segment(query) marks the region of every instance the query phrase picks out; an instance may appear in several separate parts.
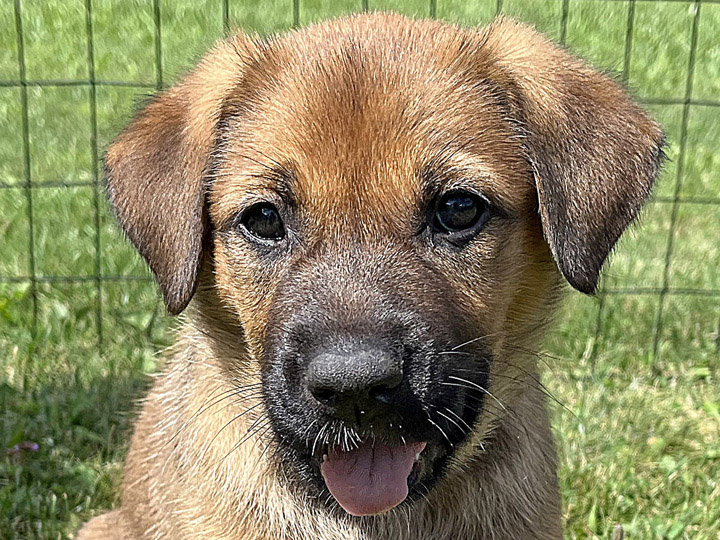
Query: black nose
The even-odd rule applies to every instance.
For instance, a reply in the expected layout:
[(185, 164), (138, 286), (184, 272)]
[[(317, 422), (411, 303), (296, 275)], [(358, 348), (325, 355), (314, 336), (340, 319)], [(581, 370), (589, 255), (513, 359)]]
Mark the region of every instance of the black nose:
[(398, 355), (381, 349), (364, 349), (347, 353), (322, 353), (313, 357), (308, 366), (306, 382), (308, 390), (315, 400), (332, 409), (335, 416), (339, 418), (360, 423), (372, 421), (374, 417), (389, 412), (395, 399), (403, 379), (402, 360)]

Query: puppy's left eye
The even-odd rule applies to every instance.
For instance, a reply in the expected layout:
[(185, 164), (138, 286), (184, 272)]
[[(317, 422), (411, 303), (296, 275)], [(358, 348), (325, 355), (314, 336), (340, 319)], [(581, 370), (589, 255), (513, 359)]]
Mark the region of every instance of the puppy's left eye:
[(452, 191), (442, 196), (437, 205), (433, 220), (436, 230), (440, 232), (453, 233), (469, 232), (477, 230), (486, 223), (490, 216), (490, 211), (488, 203), (476, 194), (466, 191)]

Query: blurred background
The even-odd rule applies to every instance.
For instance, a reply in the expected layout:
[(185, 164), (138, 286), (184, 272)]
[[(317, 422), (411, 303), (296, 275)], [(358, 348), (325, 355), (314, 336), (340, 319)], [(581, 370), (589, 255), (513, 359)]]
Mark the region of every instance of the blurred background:
[(82, 521), (117, 503), (121, 466), (137, 403), (159, 363), (157, 352), (170, 343), (173, 323), (165, 314), (148, 270), (115, 226), (102, 190), (101, 155), (144, 98), (176, 80), (214, 41), (235, 29), (268, 34), (354, 11), (386, 9), (470, 25), (485, 24), (501, 11), (531, 24), (623, 82), (665, 127), (669, 138), (668, 161), (643, 221), (622, 239), (594, 299), (572, 292), (540, 359), (545, 383), (558, 402), (552, 405), (561, 463), (568, 538), (610, 538), (613, 527), (621, 523), (630, 539), (720, 539), (720, 111), (720, 1), (625, 0), (1, 0), (0, 5), (0, 538), (70, 538)]

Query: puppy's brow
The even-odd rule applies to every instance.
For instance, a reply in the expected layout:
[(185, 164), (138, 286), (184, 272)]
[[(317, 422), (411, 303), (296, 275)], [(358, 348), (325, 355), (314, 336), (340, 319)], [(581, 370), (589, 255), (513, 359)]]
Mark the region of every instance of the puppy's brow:
[(297, 183), (297, 177), (294, 166), (289, 162), (279, 162), (275, 161), (273, 166), (266, 166), (262, 173), (256, 173), (251, 176), (264, 180), (270, 184), (268, 187), (277, 193), (287, 205), (296, 206), (295, 190)]
[(265, 153), (256, 148), (255, 147), (254, 152), (260, 155), (265, 160), (266, 160), (272, 164), (269, 166), (261, 162), (263, 161), (254, 160), (254, 162), (266, 168), (270, 174), (274, 174), (285, 178), (289, 180), (294, 180), (296, 176), (294, 164), (288, 160), (281, 161), (273, 158)]
[(452, 166), (446, 156), (438, 155), (421, 167), (418, 171), (418, 178), (421, 184), (422, 199), (427, 202), (431, 201), (435, 197), (436, 197), (445, 185), (457, 177), (457, 171)]
[(297, 185), (297, 178), (296, 167), (291, 161), (285, 160), (276, 160), (256, 148), (253, 152), (259, 155), (260, 159), (251, 156), (245, 153), (236, 155), (237, 158), (251, 163), (255, 168), (246, 174), (247, 178), (255, 180), (264, 187), (277, 193), (280, 198), (288, 205), (296, 205), (295, 193)]
[(421, 191), (423, 199), (430, 200), (435, 197), (449, 185), (461, 183), (466, 185), (468, 181), (487, 177), (487, 173), (480, 171), (472, 170), (472, 168), (457, 163), (451, 158), (457, 154), (454, 152), (450, 155), (444, 154), (434, 157), (418, 170), (418, 178), (421, 184)]

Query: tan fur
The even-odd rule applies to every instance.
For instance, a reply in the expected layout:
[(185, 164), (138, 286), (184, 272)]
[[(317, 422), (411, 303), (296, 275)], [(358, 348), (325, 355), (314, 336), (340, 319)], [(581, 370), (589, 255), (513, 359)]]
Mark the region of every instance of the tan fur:
[[(480, 31), (386, 14), (370, 14), (324, 23), (266, 42), (238, 36), (218, 46), (187, 79), (155, 100), (110, 148), (107, 159), (110, 194), (120, 222), (153, 268), (171, 311), (180, 312), (194, 294), (176, 344), (142, 408), (126, 463), (122, 507), (85, 525), (78, 538), (304, 540), (561, 539), (561, 513), (553, 443), (534, 353), (556, 302), (562, 274), (578, 289), (591, 290), (607, 253), (644, 202), (657, 171), (662, 133), (611, 81), (588, 68), (527, 27), (506, 19)], [(440, 158), (456, 186), (476, 185), (503, 205), (508, 218), (455, 257), (429, 258), (465, 314), (483, 330), (494, 359), (486, 408), (468, 442), (458, 449), (446, 474), (424, 500), (379, 516), (341, 519), (312, 505), (289, 486), (273, 460), (274, 444), (257, 387), (270, 310), (290, 266), (306, 270), (310, 280), (328, 245), (340, 249), (345, 266), (335, 282), (319, 284), (350, 310), (362, 310), (369, 299), (353, 294), (342, 282), (356, 269), (369, 280), (384, 267), (406, 276), (395, 285), (400, 293), (422, 290), (423, 262), (405, 238), (412, 237), (410, 209), (421, 204), (422, 192), (418, 168)], [(242, 202), (276, 196), (276, 167), (292, 166), (292, 191), (309, 232), (295, 258), (287, 264), (263, 264), (242, 242), (223, 232)], [(213, 258), (201, 257), (211, 242)], [(256, 384), (240, 394), (238, 387)]]

